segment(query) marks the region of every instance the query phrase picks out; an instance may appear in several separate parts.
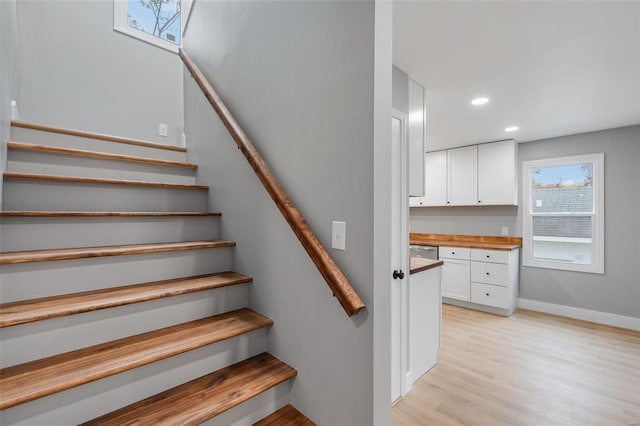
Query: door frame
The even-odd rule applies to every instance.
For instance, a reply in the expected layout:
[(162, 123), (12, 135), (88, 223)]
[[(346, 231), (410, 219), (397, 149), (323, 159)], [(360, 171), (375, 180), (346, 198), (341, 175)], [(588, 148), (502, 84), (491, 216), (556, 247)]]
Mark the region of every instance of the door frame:
[[(400, 336), (400, 347), (399, 351), (400, 363), (400, 398), (411, 390), (411, 376), (409, 354), (409, 282), (410, 278), (408, 241), (409, 197), (409, 178), (408, 169), (409, 159), (408, 122), (406, 114), (392, 107), (391, 118), (400, 121), (400, 147), (392, 147), (391, 164), (392, 220), (392, 243), (391, 262), (393, 268), (404, 272), (404, 279), (393, 279), (390, 272), (391, 286), (400, 285), (398, 294), (400, 301), (394, 301), (392, 297), (392, 303), (399, 303), (391, 308), (392, 314), (398, 309), (399, 318), (391, 318), (392, 323), (399, 320)], [(394, 220), (398, 219), (399, 223), (393, 224)], [(392, 382), (398, 378), (391, 377)], [(392, 327), (391, 333), (396, 332)], [(393, 133), (391, 137), (393, 142)]]

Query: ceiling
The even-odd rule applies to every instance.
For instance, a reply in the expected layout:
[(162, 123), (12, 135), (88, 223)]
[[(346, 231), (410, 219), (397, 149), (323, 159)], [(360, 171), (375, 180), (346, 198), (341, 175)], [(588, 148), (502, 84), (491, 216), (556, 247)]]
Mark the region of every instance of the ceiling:
[[(394, 64), (426, 88), (427, 120), (427, 151), (478, 143), (513, 138), (521, 142), (631, 125), (640, 123), (640, 1), (615, 2), (573, 1), (416, 1), (396, 0), (394, 4)], [(471, 106), (471, 99), (481, 96), (491, 98), (485, 106)], [(503, 130), (512, 124), (521, 127), (517, 132), (508, 133)]]

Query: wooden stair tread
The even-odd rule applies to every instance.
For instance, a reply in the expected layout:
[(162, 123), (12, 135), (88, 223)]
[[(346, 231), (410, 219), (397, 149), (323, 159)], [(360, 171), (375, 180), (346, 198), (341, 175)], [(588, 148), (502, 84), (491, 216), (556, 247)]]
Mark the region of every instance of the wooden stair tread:
[(197, 169), (197, 164), (191, 163), (158, 159), (143, 157), (108, 153), (92, 151), (45, 145), (34, 144), (14, 141), (8, 141), (6, 146), (10, 149), (14, 149), (28, 151), (65, 155), (93, 158), (118, 161), (124, 161), (148, 164), (164, 166), (169, 166), (194, 169)]
[(259, 421), (253, 424), (253, 426), (316, 426), (316, 424), (299, 411), (296, 408), (289, 404), (280, 409)]
[(0, 265), (39, 262), (88, 258), (110, 256), (131, 255), (202, 249), (225, 247), (230, 247), (235, 246), (235, 242), (231, 241), (217, 240), (212, 240), (208, 241), (195, 241), (139, 244), (96, 247), (88, 247), (22, 251), (4, 252), (0, 252)]
[(55, 175), (33, 173), (13, 172), (4, 172), (4, 179), (10, 179), (31, 180), (60, 182), (83, 183), (106, 185), (140, 186), (147, 187), (198, 190), (207, 190), (210, 188), (204, 185), (182, 184), (159, 182), (113, 179)]
[(17, 127), (62, 134), (112, 142), (134, 145), (151, 148), (175, 151), (180, 152), (186, 152), (186, 148), (145, 141), (137, 139), (121, 137), (97, 133), (72, 129), (62, 128), (54, 126), (43, 125), (17, 120), (12, 120), (10, 124), (14, 127)]
[(296, 370), (269, 354), (263, 353), (253, 357), (145, 399), (87, 422), (83, 425), (117, 426), (122, 425), (197, 425), (297, 375)]
[(123, 212), (77, 211), (0, 211), (0, 217), (177, 217), (200, 216), (221, 216), (221, 212)]
[(272, 325), (272, 320), (246, 308), (145, 333), (9, 367), (0, 370), (0, 387), (2, 394), (0, 409), (4, 409), (147, 364), (252, 331)]
[(102, 309), (147, 301), (244, 283), (251, 282), (251, 277), (231, 271), (192, 277), (159, 281), (62, 295), (0, 304), (0, 328)]

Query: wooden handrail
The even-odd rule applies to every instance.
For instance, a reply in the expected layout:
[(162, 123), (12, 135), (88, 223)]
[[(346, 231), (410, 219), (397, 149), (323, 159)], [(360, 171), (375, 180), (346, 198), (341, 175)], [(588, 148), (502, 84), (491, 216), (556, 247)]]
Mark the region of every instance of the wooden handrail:
[(287, 194), (276, 179), (255, 147), (240, 127), (202, 72), (184, 50), (180, 49), (179, 54), (189, 71), (220, 118), (230, 134), (289, 225), (346, 312), (348, 316), (352, 316), (365, 307), (364, 303), (331, 257)]

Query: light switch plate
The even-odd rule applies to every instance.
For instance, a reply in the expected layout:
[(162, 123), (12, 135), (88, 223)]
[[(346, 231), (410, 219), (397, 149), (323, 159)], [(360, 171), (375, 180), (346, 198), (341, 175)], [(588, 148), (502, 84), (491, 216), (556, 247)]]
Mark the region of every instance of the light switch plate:
[(346, 250), (346, 222), (342, 221), (332, 221), (332, 248), (339, 250)]

